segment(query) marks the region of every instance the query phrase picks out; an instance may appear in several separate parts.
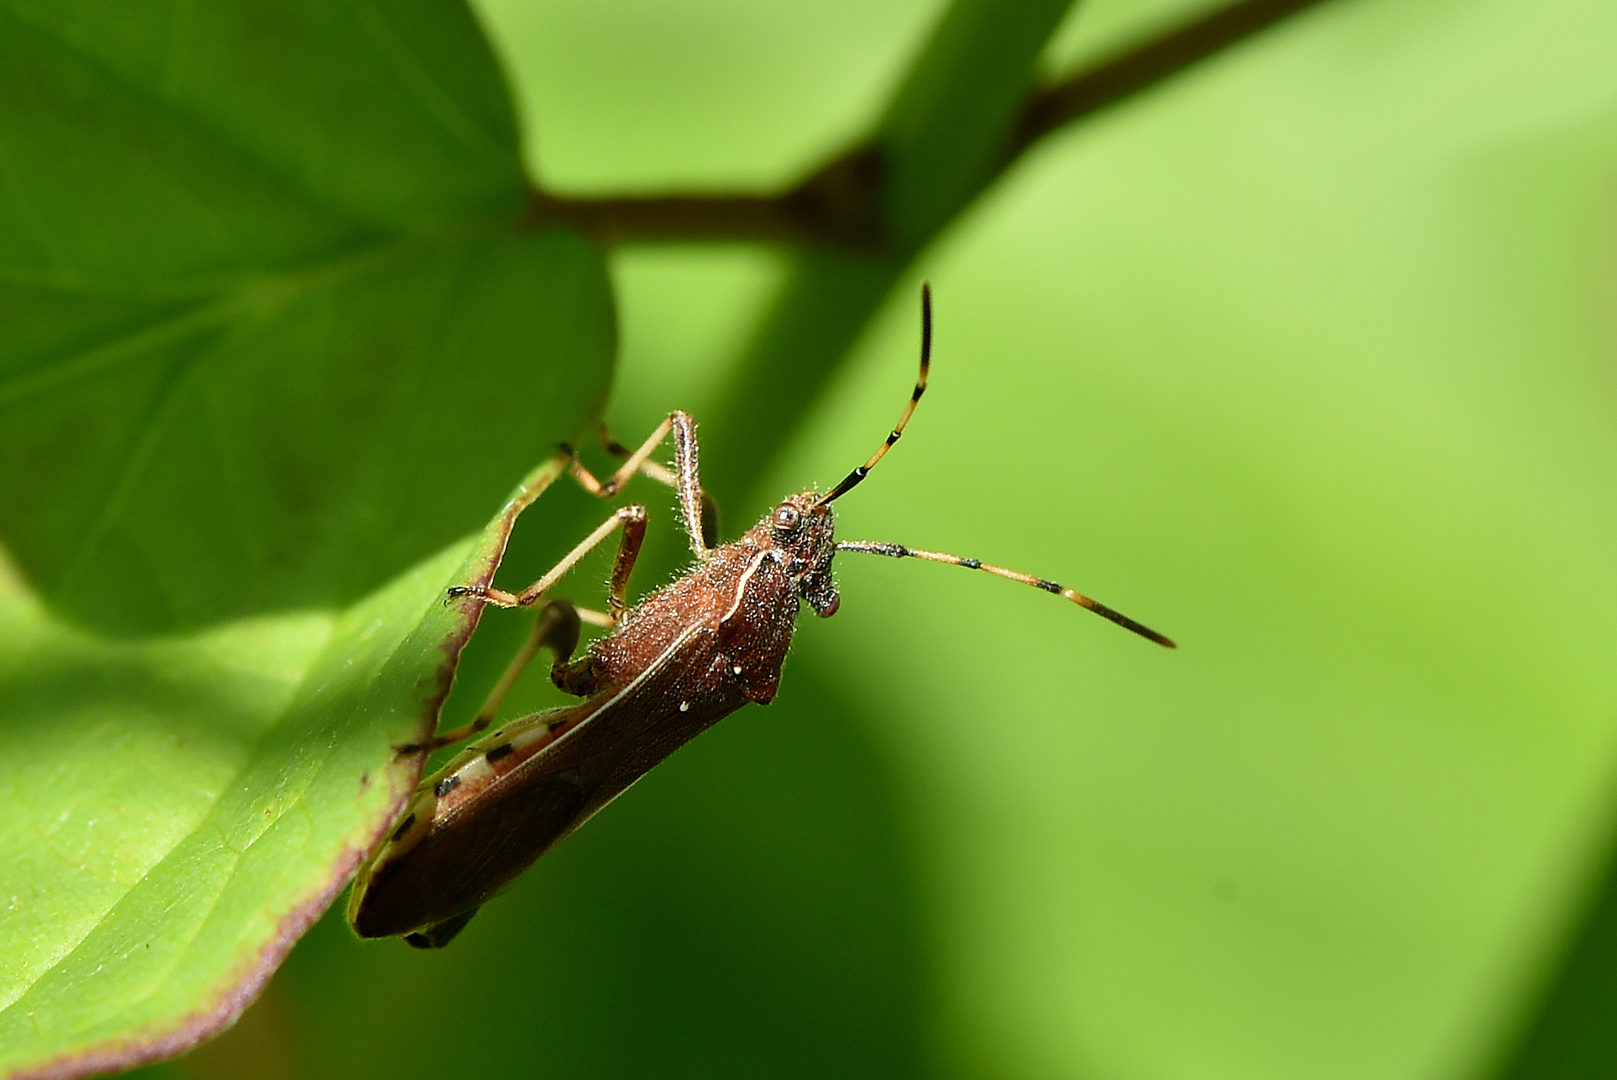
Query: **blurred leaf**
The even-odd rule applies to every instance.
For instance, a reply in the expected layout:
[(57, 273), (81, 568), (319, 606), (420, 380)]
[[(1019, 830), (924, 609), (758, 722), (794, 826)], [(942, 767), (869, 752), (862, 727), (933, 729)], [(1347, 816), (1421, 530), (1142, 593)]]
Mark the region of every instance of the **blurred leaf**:
[(899, 250), (912, 251), (931, 238), (975, 196), (992, 173), (1013, 118), (1034, 83), (1038, 58), (1074, 0), (955, 0), (947, 8), (878, 125), (876, 140), (886, 161), (884, 221)]
[(871, 256), (819, 251), (803, 252), (754, 341), (749, 346), (709, 424), (707, 483), (722, 501), (748, 498), (764, 467), (784, 445), (804, 407), (815, 399), (871, 314), (917, 251), (968, 203), (988, 175), (1018, 104), (1032, 84), (1039, 56), (1072, 0), (955, 0), (946, 9), (897, 90), (872, 140), (883, 159), (883, 213), (887, 250)]
[(0, 732), (0, 862), (7, 905), (0, 917), (0, 1070), (83, 1076), (178, 1052), (229, 1024), (338, 893), (417, 783), (423, 761), (391, 750), (431, 731), (480, 606), (444, 603), (447, 584), (491, 579), (519, 506), (558, 474), (553, 463), (536, 472), (475, 543), (457, 543), (341, 613), (279, 616), (225, 625), (191, 637), (112, 643), (59, 624), (10, 579), (0, 593), (0, 713), (8, 720)]
[(524, 226), (525, 190), (510, 107), (488, 50), (462, 4), (439, 0), (389, 4), (246, 1), (224, 5), (5, 2), (0, 10), (0, 400), (0, 535), (37, 591), (58, 610), (102, 631), (160, 633), (278, 609), (348, 604), (475, 525), (511, 481), (594, 409), (606, 385), (612, 338), (610, 297), (600, 257), (578, 237)]
[(1536, 1002), (1528, 1007), (1520, 1035), (1501, 1057), (1501, 1066), (1491, 1074), (1497, 1080), (1604, 1080), (1617, 1075), (1617, 864), (1609, 856), (1595, 892)]
[(461, 3), (57, 4), (4, 0), (0, 13), (0, 536), (16, 563), (0, 597), (0, 850), (6, 955), (0, 962), (0, 1069), (50, 1067), (71, 1075), (178, 1051), (228, 1024), (337, 892), (412, 785), (420, 762), (396, 762), (390, 746), (432, 726), (472, 620), (441, 602), (445, 583), (494, 564), (511, 521), (502, 518), (472, 555), (465, 541), (516, 476), (582, 427), (605, 391), (613, 349), (612, 301), (601, 255), (575, 234), (530, 225), (511, 109), (486, 44)]

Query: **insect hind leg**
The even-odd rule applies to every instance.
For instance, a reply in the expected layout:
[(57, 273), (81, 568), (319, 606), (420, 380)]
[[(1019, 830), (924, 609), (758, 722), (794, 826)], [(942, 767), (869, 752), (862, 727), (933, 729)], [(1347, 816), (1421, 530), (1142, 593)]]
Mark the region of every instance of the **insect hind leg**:
[(580, 637), (581, 621), (579, 610), (566, 600), (553, 600), (542, 609), (533, 629), (503, 673), (474, 719), (461, 727), (440, 733), (424, 743), (414, 743), (396, 747), (397, 752), (406, 754), (430, 751), (464, 741), (486, 729), (517, 680), (540, 649), (548, 649), (554, 654), (556, 665), (564, 665), (576, 648)]

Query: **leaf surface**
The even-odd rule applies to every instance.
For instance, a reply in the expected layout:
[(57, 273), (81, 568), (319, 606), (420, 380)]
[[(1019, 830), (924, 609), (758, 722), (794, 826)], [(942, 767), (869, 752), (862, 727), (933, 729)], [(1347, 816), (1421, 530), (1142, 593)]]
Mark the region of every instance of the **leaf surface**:
[(10, 1075), (85, 1075), (179, 1052), (228, 1025), (257, 992), (298, 937), (328, 907), (419, 780), (423, 760), (391, 749), (431, 731), (479, 608), (470, 602), (445, 603), (447, 585), (491, 580), (517, 512), (560, 472), (554, 461), (534, 473), (477, 541), (453, 544), (343, 612), (255, 618), (186, 637), (111, 642), (57, 622), (12, 579), (0, 594), (0, 716), (0, 796), (9, 810), (0, 820), (0, 893), (9, 900), (0, 917), (0, 1067)]
[(229, 1023), (337, 892), (414, 784), (420, 765), (391, 751), (434, 723), (474, 616), (441, 603), (446, 585), (491, 570), (504, 546), (509, 514), (470, 542), (513, 479), (584, 427), (606, 391), (615, 341), (610, 288), (601, 254), (578, 235), (532, 222), (511, 105), (487, 44), (464, 6), (446, 0), (138, 5), (0, 0), (0, 566), (0, 941), (0, 1074), (85, 1075), (180, 1051)]
[(610, 292), (599, 254), (576, 235), (529, 224), (511, 109), (486, 46), (462, 5), (433, 0), (394, 5), (242, 3), (226, 5), (29, 4), (0, 3), (0, 458), (0, 536), (37, 592), (82, 625), (122, 634), (169, 632), (291, 607), (345, 606), (478, 524), (513, 478), (578, 428), (604, 392), (613, 341)]

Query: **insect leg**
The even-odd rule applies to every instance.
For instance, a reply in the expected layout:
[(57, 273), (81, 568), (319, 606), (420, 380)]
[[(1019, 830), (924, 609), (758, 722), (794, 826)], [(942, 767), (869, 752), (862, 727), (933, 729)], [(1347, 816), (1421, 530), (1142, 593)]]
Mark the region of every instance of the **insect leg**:
[(501, 607), (528, 607), (533, 605), (567, 572), (621, 526), (624, 531), (613, 573), (614, 593), (609, 597), (610, 617), (615, 624), (624, 609), (623, 588), (643, 540), (647, 517), (646, 509), (636, 503), (618, 509), (545, 574), (521, 592), (515, 594), (488, 586), (458, 586), (448, 590), (451, 597), (470, 595), (478, 597)]
[[(711, 496), (697, 484), (700, 501), (700, 534), (705, 547), (714, 547), (719, 543), (719, 527), (717, 506)], [(672, 471), (656, 462), (645, 460), (640, 464), (640, 471), (646, 476), (679, 492), (681, 488), (680, 478)], [(596, 434), (603, 448), (610, 454), (626, 461), (633, 456), (633, 452), (613, 438), (604, 421), (596, 421)], [(694, 425), (685, 414), (679, 413), (692, 428), (689, 436), (694, 445)], [(676, 416), (671, 416), (670, 421), (677, 424)]]
[(566, 599), (548, 602), (541, 611), (533, 629), (498, 681), (474, 719), (461, 727), (437, 735), (426, 743), (410, 744), (396, 748), (401, 754), (434, 750), (463, 741), (486, 729), (492, 721), (504, 699), (538, 651), (543, 648), (552, 651), (556, 664), (564, 664), (576, 649), (580, 635), (580, 612)]
[[(634, 457), (634, 452), (613, 437), (604, 420), (597, 420), (594, 426), (595, 433), (602, 448), (609, 454), (623, 461), (627, 461)], [(671, 488), (677, 488), (677, 481), (673, 472), (663, 465), (648, 458), (641, 462), (639, 467), (642, 474)], [(664, 427), (659, 429), (665, 438), (668, 428)]]
[(416, 932), (405, 935), (404, 940), (411, 946), (418, 949), (436, 949), (444, 947), (457, 936), (479, 909), (474, 907), (471, 911), (465, 912)]
[(679, 496), (684, 524), (693, 553), (701, 560), (709, 556), (708, 523), (704, 506), (710, 503), (699, 483), (698, 448), (695, 423), (690, 415), (681, 411), (675, 411), (670, 415), (676, 451), (676, 490)]
[[(700, 559), (706, 559), (709, 549), (716, 541), (716, 510), (700, 484), (695, 420), (687, 413), (676, 410), (659, 426), (642, 446), (627, 457), (621, 467), (606, 481), (599, 481), (580, 463), (570, 447), (563, 445), (563, 451), (573, 456), (570, 465), (571, 473), (587, 491), (602, 497), (611, 497), (637, 471), (643, 470), (647, 460), (658, 444), (672, 431), (676, 452), (675, 470), (670, 476), (665, 469), (646, 470), (648, 475), (672, 484), (679, 496), (683, 522), (694, 554)], [(598, 425), (598, 433), (610, 453), (626, 449), (611, 439), (603, 425)]]
[(564, 600), (550, 601), (543, 609), (531, 633), (508, 666), (473, 721), (454, 730), (442, 733), (426, 744), (411, 744), (397, 748), (402, 752), (430, 750), (460, 742), (487, 728), (515, 682), (541, 648), (549, 649), (554, 656), (553, 670), (569, 671), (567, 663), (578, 644), (581, 623), (587, 614), (589, 622), (615, 627), (627, 609), (626, 586), (643, 541), (646, 524), (646, 509), (635, 504), (619, 509), (548, 572), (519, 595), (493, 589), (457, 588), (449, 591), (454, 595), (477, 595), (500, 606), (528, 607), (537, 602), (568, 570), (621, 525), (623, 530), (610, 581), (607, 614), (583, 610)]
[[(626, 524), (609, 581), (608, 612), (606, 616), (609, 626), (616, 626), (627, 611), (626, 592), (627, 583), (641, 547), (645, 530), (644, 510), (637, 522)], [(593, 655), (589, 654), (574, 662), (568, 663), (568, 656), (558, 654), (551, 670), (552, 682), (565, 692), (582, 697), (593, 691), (600, 673)]]
[(634, 474), (643, 471), (652, 478), (673, 485), (674, 479), (667, 469), (649, 460), (650, 456), (668, 435), (675, 423), (676, 412), (664, 420), (638, 449), (631, 452), (611, 439), (604, 426), (598, 423), (597, 433), (610, 453), (623, 458), (623, 464), (605, 481), (599, 480), (582, 465), (572, 447), (564, 443), (560, 449), (571, 458), (569, 468), (573, 476), (587, 492), (603, 498), (613, 498)]
[(626, 590), (628, 581), (641, 548), (646, 530), (646, 513), (643, 507), (636, 506), (629, 508), (638, 511), (638, 516), (626, 522), (609, 580), (608, 601), (608, 615), (614, 626), (620, 622), (627, 611)]

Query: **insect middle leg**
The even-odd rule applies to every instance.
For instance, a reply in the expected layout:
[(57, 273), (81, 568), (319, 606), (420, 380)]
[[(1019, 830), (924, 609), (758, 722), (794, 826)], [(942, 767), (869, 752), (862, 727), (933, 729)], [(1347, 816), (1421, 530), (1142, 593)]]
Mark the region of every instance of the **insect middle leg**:
[(539, 602), (547, 591), (568, 571), (620, 527), (623, 531), (609, 582), (608, 612), (604, 615), (581, 610), (566, 600), (549, 601), (541, 612), (532, 632), (514, 657), (472, 723), (440, 734), (427, 742), (399, 747), (400, 752), (430, 750), (460, 742), (487, 728), (507, 694), (540, 649), (549, 649), (555, 658), (551, 670), (558, 685), (572, 686), (584, 680), (584, 672), (568, 662), (578, 643), (583, 615), (591, 622), (615, 627), (627, 611), (626, 586), (644, 539), (647, 517), (645, 507), (631, 504), (617, 510), (546, 573), (519, 594), (484, 586), (466, 586), (449, 589), (450, 597), (472, 595), (502, 607), (530, 607)]
[(462, 586), (449, 589), (450, 597), (473, 595), (501, 607), (531, 607), (563, 576), (596, 547), (621, 526), (623, 532), (610, 581), (608, 602), (610, 623), (615, 626), (626, 610), (626, 585), (645, 536), (647, 513), (643, 506), (632, 504), (618, 509), (545, 574), (519, 593), (512, 593), (489, 586)]

